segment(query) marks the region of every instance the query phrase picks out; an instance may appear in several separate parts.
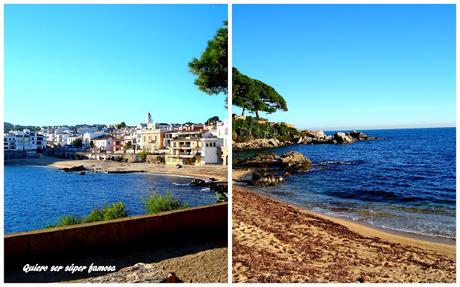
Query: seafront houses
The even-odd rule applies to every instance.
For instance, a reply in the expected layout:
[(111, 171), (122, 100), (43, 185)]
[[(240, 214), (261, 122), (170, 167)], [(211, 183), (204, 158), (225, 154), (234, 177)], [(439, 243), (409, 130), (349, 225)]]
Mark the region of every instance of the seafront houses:
[(200, 141), (200, 152), (202, 159), (207, 164), (216, 164), (222, 162), (222, 157), (221, 155), (222, 151), (223, 139), (216, 137), (210, 132), (204, 132)]
[(169, 152), (165, 157), (166, 164), (171, 165), (196, 165), (198, 166), (206, 164), (216, 164), (222, 162), (221, 157), (222, 140), (214, 136), (208, 132), (180, 132), (170, 141)]
[(223, 121), (218, 121), (213, 127), (209, 129), (209, 132), (216, 137), (222, 139), (221, 156), (221, 157), (223, 164), (227, 165), (228, 163), (228, 137), (227, 137), (229, 130), (228, 119), (227, 119)]
[(77, 141), (79, 139), (83, 140), (83, 135), (79, 134), (70, 134), (66, 137), (65, 141), (65, 145), (74, 145), (75, 141)]
[(160, 129), (148, 129), (148, 128), (142, 130), (142, 150), (147, 152), (154, 153), (158, 152), (159, 150), (163, 148), (163, 141), (162, 134)]
[(98, 131), (92, 132), (88, 131), (83, 134), (83, 145), (84, 149), (89, 149), (91, 146), (91, 141), (96, 138), (106, 135), (103, 131)]
[[(141, 137), (140, 147), (143, 151), (151, 153), (158, 153), (163, 147), (163, 139), (164, 133), (160, 128), (156, 128), (163, 126), (164, 129), (166, 124), (160, 125), (156, 125), (153, 121), (150, 113), (147, 113), (146, 120), (146, 124), (144, 125), (141, 124), (142, 128), (140, 133)], [(169, 126), (165, 127), (169, 129)]]
[(121, 136), (115, 136), (113, 139), (113, 151), (116, 152), (123, 152), (124, 150), (124, 137), (123, 135)]
[(175, 131), (168, 131), (164, 133), (163, 140), (163, 146), (168, 149), (169, 149), (171, 142), (179, 133), (177, 130)]
[(4, 149), (5, 159), (18, 158), (36, 155), (37, 151), (43, 151), (46, 147), (46, 137), (42, 134), (37, 132), (33, 132), (27, 129), (20, 131), (11, 131), (7, 134), (4, 135)]
[(188, 133), (179, 133), (170, 141), (169, 152), (165, 157), (165, 163), (169, 165), (202, 165), (204, 161), (202, 161), (201, 156), (199, 152), (199, 144), (201, 137), (201, 132), (190, 132)]
[(92, 140), (93, 144), (93, 147), (91, 148), (93, 152), (112, 152), (114, 151), (114, 147), (115, 141), (113, 136), (109, 135), (102, 135), (102, 136), (95, 138)]

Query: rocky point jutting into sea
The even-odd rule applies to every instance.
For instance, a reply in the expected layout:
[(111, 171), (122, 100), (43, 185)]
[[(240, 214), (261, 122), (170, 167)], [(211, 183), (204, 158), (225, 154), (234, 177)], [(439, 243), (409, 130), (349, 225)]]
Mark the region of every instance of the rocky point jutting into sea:
[(323, 130), (316, 131), (310, 130), (306, 130), (295, 136), (290, 140), (281, 141), (281, 140), (274, 138), (266, 139), (268, 138), (256, 139), (251, 140), (244, 142), (234, 142), (232, 146), (233, 150), (243, 150), (263, 148), (267, 148), (285, 146), (297, 144), (345, 144), (352, 143), (358, 141), (365, 140), (369, 140), (376, 139), (362, 132), (357, 131), (353, 131), (348, 133), (342, 132), (337, 132), (333, 135), (329, 135), (325, 134)]
[[(312, 168), (312, 161), (299, 152), (293, 151), (288, 151), (281, 155), (273, 153), (259, 153), (249, 158), (234, 161), (234, 167), (239, 168), (252, 168), (253, 170), (250, 176), (240, 180), (240, 182), (244, 182), (250, 185), (259, 186), (280, 184), (284, 182), (284, 178), (292, 174), (307, 172)], [(238, 150), (268, 148), (273, 148), (298, 144), (348, 144), (358, 141), (371, 140), (376, 139), (362, 132), (354, 131), (348, 133), (342, 132), (337, 132), (333, 135), (326, 135), (323, 130), (317, 131), (306, 130), (292, 141), (281, 141), (277, 139), (257, 139), (244, 143), (234, 143), (234, 149)]]

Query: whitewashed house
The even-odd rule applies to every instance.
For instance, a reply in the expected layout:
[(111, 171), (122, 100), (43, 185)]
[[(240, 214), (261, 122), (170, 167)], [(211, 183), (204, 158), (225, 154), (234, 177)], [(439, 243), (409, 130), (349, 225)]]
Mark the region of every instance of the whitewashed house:
[(97, 151), (102, 152), (113, 152), (114, 148), (115, 142), (113, 137), (109, 135), (103, 135), (103, 136), (96, 138), (95, 138), (91, 141), (94, 143), (94, 147)]

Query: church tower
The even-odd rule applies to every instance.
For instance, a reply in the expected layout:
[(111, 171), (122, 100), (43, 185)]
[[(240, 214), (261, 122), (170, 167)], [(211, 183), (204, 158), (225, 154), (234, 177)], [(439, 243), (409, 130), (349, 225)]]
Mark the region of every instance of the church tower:
[(150, 112), (148, 112), (146, 118), (146, 123), (148, 127), (150, 123), (151, 125), (153, 122)]

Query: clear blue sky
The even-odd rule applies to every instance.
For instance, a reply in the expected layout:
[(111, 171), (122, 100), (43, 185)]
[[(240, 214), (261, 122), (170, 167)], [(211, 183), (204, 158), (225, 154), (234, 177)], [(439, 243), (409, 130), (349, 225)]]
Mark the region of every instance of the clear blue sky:
[[(246, 74), (272, 85), (287, 100), (289, 111), (263, 115), (274, 121), (287, 121), (301, 128), (342, 129), (447, 126), (455, 126), (455, 36), (455, 5), (233, 5), (233, 65)], [(240, 109), (233, 109), (237, 114)]]
[(154, 121), (167, 122), (202, 122), (214, 115), (224, 118), (227, 114), (224, 104), (225, 95), (209, 96), (201, 92), (194, 84), (194, 75), (189, 72), (188, 63), (193, 57), (199, 57), (212, 37), (227, 17), (227, 5), (5, 5), (5, 121), (16, 124), (39, 125), (92, 123), (115, 123), (123, 121), (131, 125), (144, 122), (146, 113), (151, 112)]

